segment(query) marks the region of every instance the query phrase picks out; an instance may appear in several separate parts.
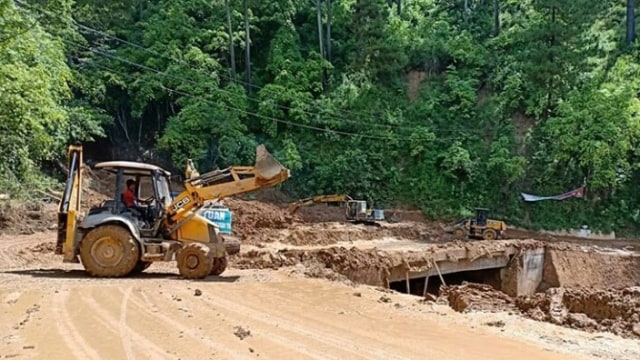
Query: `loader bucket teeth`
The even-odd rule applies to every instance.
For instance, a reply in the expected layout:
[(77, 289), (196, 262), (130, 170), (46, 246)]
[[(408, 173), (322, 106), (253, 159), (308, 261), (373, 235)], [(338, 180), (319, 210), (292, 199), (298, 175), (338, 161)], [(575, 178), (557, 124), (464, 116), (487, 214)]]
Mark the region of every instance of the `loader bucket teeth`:
[(270, 179), (276, 176), (287, 169), (269, 153), (264, 145), (259, 145), (256, 149), (256, 159), (255, 168), (259, 177), (266, 179)]

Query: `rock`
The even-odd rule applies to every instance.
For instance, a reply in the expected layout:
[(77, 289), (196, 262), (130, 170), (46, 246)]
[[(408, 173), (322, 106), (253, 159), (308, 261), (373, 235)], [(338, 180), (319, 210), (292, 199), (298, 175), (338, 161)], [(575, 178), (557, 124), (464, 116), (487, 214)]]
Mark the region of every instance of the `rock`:
[(390, 303), (392, 301), (391, 298), (385, 295), (384, 295), (380, 297), (378, 301), (384, 303)]
[(194, 295), (196, 296), (200, 296), (202, 295), (202, 291), (199, 289), (195, 289)]
[(357, 297), (362, 297), (362, 294), (360, 292), (356, 292), (352, 294)]
[(640, 323), (636, 323), (633, 327), (632, 330), (635, 335), (640, 336)]
[(483, 324), (487, 326), (498, 327), (503, 327), (505, 326), (505, 322), (501, 320), (497, 320), (499, 321), (490, 321)]
[(234, 335), (237, 337), (241, 340), (249, 336), (251, 336), (251, 334), (250, 330), (246, 330), (240, 326), (238, 326), (234, 327), (235, 330)]

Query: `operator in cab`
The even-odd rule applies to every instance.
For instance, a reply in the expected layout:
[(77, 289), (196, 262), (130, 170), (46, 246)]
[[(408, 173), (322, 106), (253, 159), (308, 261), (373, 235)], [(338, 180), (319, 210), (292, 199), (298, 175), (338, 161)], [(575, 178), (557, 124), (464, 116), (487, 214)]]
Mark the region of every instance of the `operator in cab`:
[(139, 207), (139, 203), (145, 202), (137, 198), (135, 192), (137, 183), (134, 179), (129, 179), (126, 183), (126, 189), (122, 195), (122, 199), (125, 205), (129, 209), (133, 209), (140, 213), (140, 216), (143, 220), (148, 221), (146, 209), (140, 206)]

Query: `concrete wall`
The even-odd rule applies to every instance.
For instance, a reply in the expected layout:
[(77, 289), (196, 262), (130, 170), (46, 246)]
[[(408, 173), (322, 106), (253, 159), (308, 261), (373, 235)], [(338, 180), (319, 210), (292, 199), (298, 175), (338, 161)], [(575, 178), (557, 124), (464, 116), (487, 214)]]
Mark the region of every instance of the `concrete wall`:
[[(568, 229), (570, 230), (555, 231), (541, 230), (536, 232), (543, 234), (551, 235), (553, 236), (570, 237), (590, 239), (601, 240), (612, 240), (616, 239), (615, 232), (608, 233), (594, 232), (588, 229)], [(526, 229), (517, 227), (513, 227), (514, 230), (518, 230), (522, 231), (531, 232), (531, 230)]]
[(517, 288), (517, 296), (524, 295), (531, 295), (535, 293), (543, 278), (545, 255), (545, 248), (539, 248), (537, 249), (527, 250), (522, 254), (520, 256), (517, 277), (518, 281)]
[(543, 279), (545, 264), (545, 248), (540, 248), (525, 250), (514, 258), (507, 267), (501, 269), (501, 290), (511, 296), (532, 295), (536, 292)]

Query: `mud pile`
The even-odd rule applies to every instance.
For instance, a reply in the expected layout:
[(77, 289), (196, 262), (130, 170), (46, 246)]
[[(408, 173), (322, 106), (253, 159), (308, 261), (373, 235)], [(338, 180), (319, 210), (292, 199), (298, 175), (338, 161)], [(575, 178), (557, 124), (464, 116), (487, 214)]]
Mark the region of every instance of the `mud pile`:
[(480, 311), (499, 312), (509, 310), (515, 310), (515, 300), (503, 292), (496, 290), (489, 285), (463, 282), (463, 285), (451, 286), (442, 286), (440, 295), (438, 299), (439, 302), (446, 302), (450, 307), (459, 312)]
[(608, 331), (622, 336), (633, 337), (640, 337), (640, 286), (616, 290), (571, 289), (559, 288), (550, 289), (545, 292), (526, 297), (521, 297), (516, 300), (517, 307), (527, 316), (536, 320), (550, 322), (556, 324), (589, 331)]
[(267, 230), (280, 229), (284, 229), (290, 226), (294, 221), (294, 217), (287, 214), (286, 210), (273, 204), (257, 201), (251, 201), (229, 198), (223, 200), (224, 204), (233, 212), (233, 232), (235, 236), (245, 239), (251, 236), (255, 236), (260, 237), (268, 232)]
[(384, 284), (389, 274), (389, 269), (397, 264), (402, 262), (399, 256), (392, 256), (372, 250), (365, 250), (354, 248), (348, 249), (341, 246), (310, 251), (304, 250), (281, 250), (276, 252), (253, 250), (231, 259), (232, 267), (243, 269), (263, 269), (267, 268), (274, 269), (301, 264), (307, 268), (314, 269), (325, 269), (331, 271), (316, 271), (316, 274), (323, 274), (319, 277), (330, 277), (326, 275), (340, 274), (357, 283), (378, 285)]
[(431, 267), (434, 259), (440, 261), (462, 256), (472, 258), (490, 255), (492, 252), (509, 250), (513, 251), (542, 245), (538, 242), (532, 240), (515, 242), (489, 242), (485, 241), (469, 243), (460, 242), (440, 244), (429, 244), (418, 251), (389, 251), (375, 248), (367, 249), (355, 247), (348, 248), (343, 246), (313, 249), (286, 249), (276, 250), (270, 249), (252, 250), (238, 254), (230, 260), (232, 266), (242, 269), (260, 269), (269, 268), (273, 269), (301, 264), (306, 266), (319, 264), (340, 274), (357, 283), (387, 287), (391, 278), (404, 277), (405, 272), (410, 269), (426, 269)]
[(55, 229), (57, 225), (56, 222), (56, 212), (57, 208), (56, 204), (49, 203), (42, 201), (35, 201), (27, 203), (3, 202), (0, 201), (0, 234), (14, 235), (19, 234), (25, 235)]
[(605, 249), (593, 246), (582, 246), (565, 243), (551, 243), (546, 245), (543, 281), (539, 289), (543, 291), (555, 287), (578, 288), (621, 288), (640, 285), (640, 255), (635, 252), (617, 249)]
[[(239, 218), (240, 224), (236, 224), (234, 219), (234, 233), (243, 235), (242, 240), (244, 244), (259, 245), (274, 242), (299, 246), (311, 246), (335, 244), (339, 242), (348, 242), (389, 238), (404, 239), (434, 243), (442, 241), (443, 237), (431, 228), (423, 224), (406, 223), (400, 224), (385, 224), (379, 227), (352, 224), (345, 222), (319, 223), (301, 223), (293, 222), (285, 225), (281, 219), (276, 225), (283, 227), (279, 229), (255, 227), (244, 218)], [(288, 217), (284, 216), (278, 219), (284, 218), (289, 221)]]

